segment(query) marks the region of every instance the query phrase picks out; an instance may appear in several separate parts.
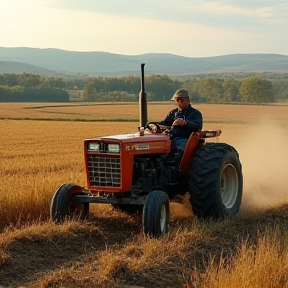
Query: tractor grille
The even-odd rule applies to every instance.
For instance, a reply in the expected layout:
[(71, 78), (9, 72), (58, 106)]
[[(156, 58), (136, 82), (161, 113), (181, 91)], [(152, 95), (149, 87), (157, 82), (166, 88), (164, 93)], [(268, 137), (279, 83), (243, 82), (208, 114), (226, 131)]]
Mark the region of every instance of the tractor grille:
[(120, 157), (114, 158), (116, 157), (105, 156), (87, 155), (88, 163), (88, 171), (89, 175), (90, 185), (94, 186), (111, 187), (120, 187), (121, 183), (120, 164)]

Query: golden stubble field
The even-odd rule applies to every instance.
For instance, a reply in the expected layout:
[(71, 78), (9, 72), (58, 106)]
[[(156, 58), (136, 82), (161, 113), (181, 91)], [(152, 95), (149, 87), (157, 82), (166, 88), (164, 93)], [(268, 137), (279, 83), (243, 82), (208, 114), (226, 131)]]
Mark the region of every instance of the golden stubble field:
[[(172, 231), (179, 231), (172, 233), (171, 240), (146, 240), (140, 237), (139, 223), (104, 205), (99, 205), (91, 210), (100, 226), (91, 222), (84, 224), (74, 223), (65, 225), (61, 228), (49, 222), (49, 204), (54, 191), (62, 183), (72, 182), (85, 186), (85, 175), (83, 157), (83, 140), (88, 137), (135, 132), (138, 125), (138, 104), (112, 105), (114, 104), (84, 106), (44, 103), (23, 104), (1, 103), (0, 108), (0, 206), (0, 229), (1, 233), (0, 250), (0, 285), (15, 287), (26, 284), (45, 287), (97, 287), (95, 283), (111, 286), (120, 284), (116, 281), (122, 275), (117, 269), (127, 269), (131, 272), (126, 280), (130, 283), (143, 283), (141, 287), (151, 287), (150, 279), (159, 288), (175, 281), (192, 287), (194, 276), (207, 285), (208, 278), (204, 281), (197, 273), (186, 280), (179, 275), (193, 273), (185, 265), (181, 268), (179, 274), (165, 259), (164, 252), (155, 251), (156, 247), (161, 250), (161, 245), (166, 245), (175, 257), (190, 262), (183, 256), (186, 252), (185, 241), (191, 237), (197, 241), (192, 245), (194, 249), (199, 238), (203, 237), (209, 242), (200, 245), (198, 258), (205, 246), (210, 247), (213, 242), (206, 234), (206, 226), (217, 234), (224, 226), (196, 224), (188, 207), (172, 207)], [(240, 214), (245, 218), (245, 213), (254, 213), (254, 208), (269, 209), (287, 201), (288, 193), (287, 161), (288, 157), (288, 106), (248, 106), (199, 104), (194, 106), (203, 113), (205, 130), (222, 129), (223, 133), (216, 141), (229, 143), (238, 150), (243, 167), (244, 181), (244, 196)], [(23, 250), (35, 247), (35, 241), (41, 241), (54, 243), (56, 237), (61, 244), (54, 246), (58, 249), (75, 249), (76, 260), (70, 261), (60, 253), (69, 264), (55, 260), (55, 255), (48, 248), (47, 253), (53, 255), (54, 261), (46, 254), (32, 257), (28, 252), (23, 254)], [(100, 257), (92, 256), (94, 264), (103, 268), (102, 274), (98, 271), (91, 272), (92, 266), (82, 266), (77, 262), (86, 257), (90, 257), (88, 252), (78, 252), (80, 239), (87, 241), (87, 237), (105, 238), (102, 250), (106, 252)], [(146, 265), (143, 273), (140, 263), (134, 263), (135, 275), (123, 264), (121, 256), (113, 252), (116, 245), (124, 245), (123, 255), (135, 255), (155, 267), (150, 271)], [(149, 104), (148, 112), (149, 120), (161, 120), (174, 105), (170, 103), (160, 104)], [(272, 249), (281, 249), (270, 238), (264, 243), (264, 237), (258, 248), (264, 250), (267, 245)], [(90, 275), (85, 282), (83, 269), (87, 269), (96, 277), (103, 276), (98, 282), (93, 282)], [(242, 242), (242, 262), (247, 266), (246, 260), (253, 261), (244, 253), (248, 248)], [(154, 252), (159, 262), (159, 267), (147, 260)], [(19, 277), (11, 274), (16, 265), (13, 257), (18, 260)], [(130, 242), (131, 232), (136, 244), (142, 247), (139, 252)], [(165, 275), (170, 272), (179, 280), (165, 280)], [(269, 232), (274, 241), (277, 233), (285, 238), (277, 229)], [(221, 245), (228, 240), (231, 234), (222, 244), (221, 240), (212, 250), (222, 250)], [(227, 230), (241, 238), (238, 230), (233, 232), (228, 221)], [(74, 234), (77, 247), (67, 245), (67, 241), (73, 240)], [(46, 258), (50, 268), (45, 265), (36, 257)], [(182, 246), (179, 253), (173, 250), (172, 245)], [(212, 287), (233, 287), (218, 281), (223, 286), (217, 286), (215, 282)], [(162, 262), (166, 262), (167, 270), (160, 267)], [(222, 272), (227, 280), (227, 272), (223, 266)], [(36, 259), (43, 264), (30, 264)], [(162, 271), (160, 276), (155, 274), (155, 269)], [(266, 220), (274, 227), (279, 221), (273, 224), (270, 219)], [(147, 286), (143, 282), (145, 277), (149, 280)], [(118, 122), (127, 118), (132, 122)], [(179, 235), (181, 224), (184, 232)], [(217, 273), (211, 268), (210, 274)], [(214, 257), (214, 253), (204, 256)], [(73, 285), (68, 285), (70, 277)], [(25, 246), (27, 240), (31, 247)], [(50, 119), (49, 121), (34, 119)], [(74, 119), (86, 121), (70, 121)], [(192, 225), (200, 225), (197, 229)], [(108, 235), (106, 230), (112, 229)], [(62, 119), (57, 122), (52, 119)], [(286, 209), (282, 214), (287, 214)]]
[[(73, 104), (5, 103), (0, 105), (0, 118), (8, 117), (7, 120), (0, 120), (1, 186), (1, 199), (4, 203), (0, 212), (6, 217), (0, 217), (0, 227), (11, 218), (12, 222), (18, 221), (18, 217), (37, 219), (37, 213), (33, 217), (33, 210), (41, 207), (39, 211), (47, 217), (47, 201), (57, 186), (65, 182), (74, 182), (85, 186), (85, 181), (83, 157), (83, 139), (96, 136), (126, 133), (137, 131), (138, 123), (138, 104), (113, 105), (109, 103), (105, 105), (83, 106)], [(222, 129), (223, 133), (216, 141), (229, 143), (238, 150), (243, 167), (245, 190), (245, 202), (261, 205), (273, 204), (286, 199), (288, 191), (286, 162), (288, 158), (287, 140), (288, 136), (288, 106), (278, 106), (218, 105), (200, 104), (194, 106), (202, 112), (204, 120), (204, 129)], [(174, 107), (173, 103), (162, 104), (157, 103), (148, 105), (148, 117), (150, 121), (162, 119), (170, 109)], [(35, 119), (43, 115), (52, 119), (64, 117), (61, 121), (8, 120), (10, 118), (16, 119), (20, 117)], [(70, 121), (76, 115), (76, 119), (89, 120), (92, 116), (94, 121), (90, 122)], [(133, 119), (133, 122), (112, 122), (118, 118), (127, 119)], [(11, 208), (11, 200), (15, 201), (14, 213)]]

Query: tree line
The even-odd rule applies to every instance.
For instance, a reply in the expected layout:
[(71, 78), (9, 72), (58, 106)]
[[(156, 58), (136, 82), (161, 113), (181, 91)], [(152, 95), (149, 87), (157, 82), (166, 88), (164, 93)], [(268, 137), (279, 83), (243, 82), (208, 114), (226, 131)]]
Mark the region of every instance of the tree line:
[[(166, 75), (151, 75), (145, 77), (145, 84), (149, 101), (168, 101), (177, 89), (184, 87), (189, 91), (190, 97), (193, 102), (210, 103), (224, 103), (237, 102), (260, 103), (270, 103), (288, 100), (288, 80), (286, 77), (280, 78), (279, 76), (269, 80), (266, 75), (259, 75), (255, 74), (247, 77), (222, 76), (204, 75), (197, 75), (174, 78)], [(92, 102), (115, 101), (138, 101), (138, 97), (140, 88), (140, 77), (133, 76), (121, 77), (104, 77), (82, 78), (68, 79), (57, 77), (41, 77), (38, 75), (26, 73), (20, 74), (7, 74), (0, 74), (0, 102), (51, 102), (65, 102), (69, 101), (69, 92), (77, 91), (81, 91), (82, 97), (82, 101)]]

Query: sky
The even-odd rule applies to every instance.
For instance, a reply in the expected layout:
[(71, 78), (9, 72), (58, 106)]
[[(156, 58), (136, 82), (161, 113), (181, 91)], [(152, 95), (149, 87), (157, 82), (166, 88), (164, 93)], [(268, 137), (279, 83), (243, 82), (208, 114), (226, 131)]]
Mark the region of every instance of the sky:
[(0, 0), (0, 47), (16, 47), (55, 48), (72, 51), (98, 51), (129, 55), (138, 55), (148, 53), (168, 53), (190, 57), (200, 57), (215, 56), (239, 53), (270, 53), (288, 55), (288, 0), (189, 0)]

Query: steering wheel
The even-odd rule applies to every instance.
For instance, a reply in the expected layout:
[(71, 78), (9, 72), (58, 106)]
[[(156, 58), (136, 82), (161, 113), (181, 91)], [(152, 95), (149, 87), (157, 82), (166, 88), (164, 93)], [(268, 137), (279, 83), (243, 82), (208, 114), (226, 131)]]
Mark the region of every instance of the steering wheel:
[(160, 126), (157, 122), (149, 122), (145, 125), (144, 129), (146, 129), (146, 128), (152, 132), (153, 133), (162, 133), (162, 130)]

